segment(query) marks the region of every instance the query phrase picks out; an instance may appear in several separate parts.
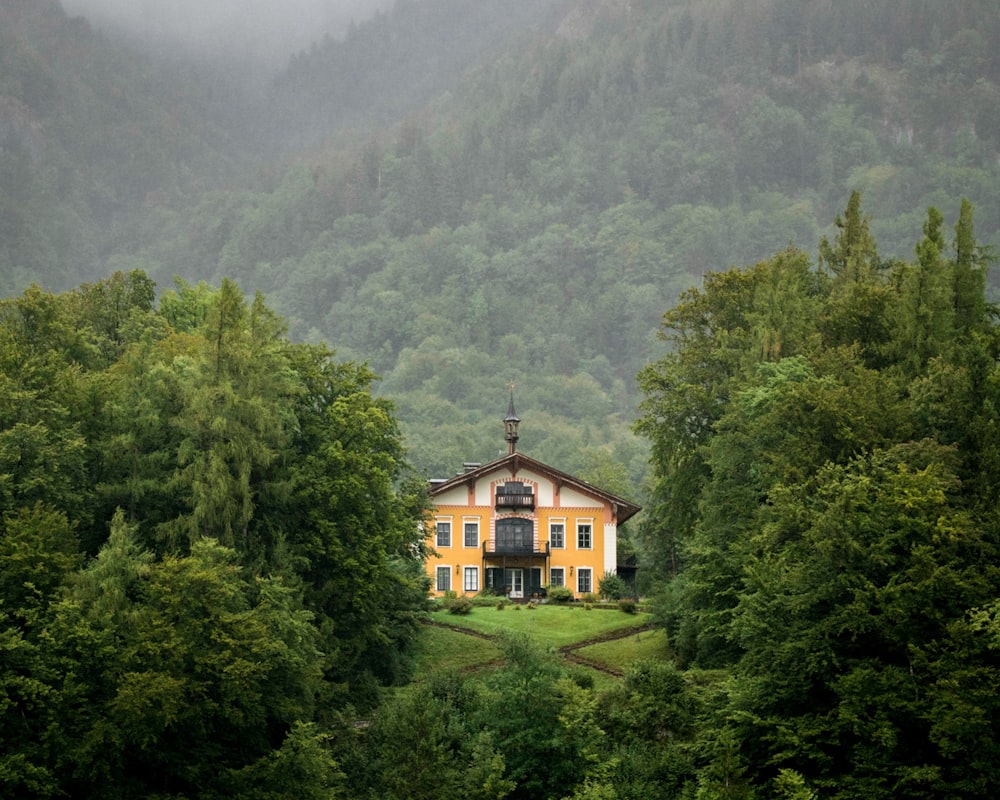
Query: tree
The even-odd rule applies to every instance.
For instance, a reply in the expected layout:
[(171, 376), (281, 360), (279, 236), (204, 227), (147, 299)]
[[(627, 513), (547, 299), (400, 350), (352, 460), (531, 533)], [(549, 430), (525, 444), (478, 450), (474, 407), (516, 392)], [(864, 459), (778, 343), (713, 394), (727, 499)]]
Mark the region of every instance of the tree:
[(893, 309), (893, 338), (889, 345), (894, 361), (910, 375), (915, 375), (926, 366), (928, 359), (940, 354), (953, 336), (955, 299), (952, 269), (943, 259), (944, 241), (942, 228), (943, 217), (936, 208), (930, 207), (924, 227), (924, 235), (916, 247), (917, 261), (914, 265), (900, 265), (892, 279), (898, 287), (899, 298)]
[(954, 251), (954, 265), (953, 269), (955, 326), (960, 333), (967, 333), (984, 322), (985, 308), (984, 300), (985, 292), (986, 269), (992, 257), (991, 251), (980, 247), (974, 238), (973, 207), (968, 200), (963, 198), (955, 228)]
[(872, 280), (879, 266), (879, 261), (874, 238), (870, 232), (868, 218), (863, 216), (861, 210), (862, 194), (855, 189), (851, 194), (846, 208), (842, 216), (838, 213), (834, 224), (839, 229), (836, 238), (832, 244), (824, 235), (819, 244), (819, 265), (831, 271), (836, 276), (835, 287), (868, 282)]
[(83, 554), (80, 550), (78, 538), (65, 514), (38, 503), (34, 507), (8, 512), (4, 515), (2, 532), (0, 536), (0, 561), (4, 566), (0, 579), (0, 605), (10, 613), (16, 614), (40, 604), (47, 604), (59, 588), (83, 561)]
[(223, 543), (253, 554), (256, 544), (252, 541), (250, 525), (264, 474), (288, 445), (295, 423), (292, 411), (298, 388), (288, 361), (283, 324), (264, 304), (259, 294), (249, 309), (236, 284), (226, 280), (211, 301), (194, 362), (175, 362), (183, 405), (172, 421), (181, 436), (178, 452), (178, 471), (174, 477), (174, 488), (185, 496), (190, 511), (170, 527), (193, 542), (199, 536), (213, 536)]
[(303, 377), (305, 391), (298, 408), (299, 430), (296, 446), (301, 454), (291, 469), (288, 494), (280, 506), (290, 515), (286, 523), (288, 548), (301, 565), (297, 571), (305, 585), (305, 602), (317, 615), (327, 659), (328, 676), (332, 682), (354, 681), (355, 702), (359, 701), (365, 675), (390, 683), (406, 675), (405, 651), (414, 634), (427, 590), (423, 573), (414, 570), (422, 558), (420, 525), (427, 507), (426, 486), (408, 479), (400, 435), (388, 402), (373, 397), (369, 390), (374, 375), (364, 366), (334, 363), (325, 347), (304, 347), (295, 351), (297, 373)]
[[(957, 285), (963, 285), (965, 309), (983, 309), (974, 278), (943, 258), (942, 215), (930, 209), (913, 264), (896, 264), (888, 275), (864, 269), (849, 283), (840, 271), (806, 303), (787, 302), (787, 330), (799, 330), (797, 351), (768, 354), (751, 332), (771, 330), (767, 293), (744, 291), (739, 314), (717, 331), (710, 326), (720, 298), (699, 297), (701, 316), (688, 304), (666, 318), (694, 321), (674, 352), (642, 375), (649, 398), (642, 427), (652, 435), (660, 489), (686, 513), (681, 568), (668, 587), (671, 641), (682, 661), (720, 668), (729, 676), (699, 732), (699, 789), (705, 797), (755, 796), (758, 789), (798, 798), (825, 792), (842, 799), (887, 795), (975, 797), (995, 778), (992, 763), (972, 753), (993, 752), (991, 639), (971, 633), (991, 630), (993, 599), (1000, 582), (995, 504), (983, 500), (996, 489), (996, 426), (993, 421), (996, 332), (980, 317), (957, 322)], [(974, 251), (968, 207), (960, 216), (961, 253)], [(767, 272), (758, 265), (742, 276), (747, 286), (768, 287)], [(680, 481), (678, 453), (700, 465)], [(850, 250), (845, 237), (838, 259), (845, 270)], [(860, 306), (853, 317), (844, 301), (850, 298)], [(859, 220), (856, 203), (848, 218)]]
[(583, 780), (599, 762), (605, 737), (596, 722), (594, 697), (563, 674), (550, 657), (539, 651), (534, 643), (522, 636), (509, 636), (501, 643), (507, 660), (506, 666), (485, 680), (486, 695), (470, 721), (474, 729), (487, 729), (491, 732), (494, 746), (505, 758), (505, 777), (516, 785), (510, 796), (516, 800), (541, 799), (569, 791)]
[(251, 580), (237, 562), (235, 553), (208, 538), (194, 543), (189, 556), (169, 556), (159, 561), (136, 545), (133, 531), (118, 514), (107, 543), (55, 609), (60, 652), (74, 667), (66, 673), (64, 719), (66, 746), (59, 759), (63, 787), (80, 797), (123, 797), (198, 793), (204, 796), (231, 796), (241, 777), (249, 797), (270, 797), (262, 785), (245, 786), (250, 774), (313, 794), (333, 779), (332, 764), (309, 750), (316, 733), (296, 726), (311, 719), (321, 674), (314, 626), (291, 590), (275, 579)]

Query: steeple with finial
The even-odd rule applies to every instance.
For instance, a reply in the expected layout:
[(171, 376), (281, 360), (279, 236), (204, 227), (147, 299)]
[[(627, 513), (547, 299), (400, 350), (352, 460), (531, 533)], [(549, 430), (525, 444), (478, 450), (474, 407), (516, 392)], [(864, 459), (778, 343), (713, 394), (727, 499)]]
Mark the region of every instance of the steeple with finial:
[(510, 399), (507, 414), (504, 419), (505, 431), (505, 439), (508, 443), (508, 453), (511, 455), (515, 453), (518, 439), (518, 427), (520, 420), (516, 414), (514, 404), (513, 395), (514, 383), (510, 384)]

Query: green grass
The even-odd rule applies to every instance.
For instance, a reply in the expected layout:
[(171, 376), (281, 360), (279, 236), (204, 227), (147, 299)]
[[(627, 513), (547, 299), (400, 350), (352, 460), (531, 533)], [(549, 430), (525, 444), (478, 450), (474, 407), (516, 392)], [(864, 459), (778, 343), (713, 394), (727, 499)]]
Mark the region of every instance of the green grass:
[(501, 651), (495, 643), (482, 638), (433, 626), (424, 626), (416, 644), (415, 674), (418, 679), (435, 671), (447, 671), (476, 669), (492, 663), (501, 657)]
[[(532, 609), (525, 606), (508, 605), (501, 611), (492, 606), (476, 606), (466, 615), (453, 615), (443, 611), (432, 612), (431, 621), (438, 624), (425, 626), (417, 642), (414, 682), (418, 682), (437, 672), (464, 671), (492, 668), (502, 659), (502, 652), (497, 643), (472, 634), (440, 627), (445, 625), (493, 636), (509, 632), (527, 634), (542, 648), (553, 651), (620, 632), (622, 637), (577, 648), (574, 652), (591, 663), (624, 673), (636, 659), (667, 657), (666, 640), (662, 630), (632, 631), (651, 622), (653, 616), (647, 613), (625, 614), (617, 609), (587, 609), (580, 605), (565, 606), (545, 604)], [(576, 669), (587, 669), (593, 674), (595, 690), (607, 689), (619, 680), (615, 676), (577, 664)]]
[(669, 657), (666, 635), (662, 629), (656, 629), (639, 632), (623, 638), (594, 644), (575, 650), (575, 654), (587, 660), (622, 673), (626, 671), (633, 662), (640, 660), (648, 660), (665, 659)]
[(436, 612), (431, 615), (434, 622), (466, 628), (488, 634), (495, 635), (510, 631), (528, 634), (542, 646), (557, 648), (593, 639), (617, 630), (639, 627), (652, 621), (652, 616), (646, 613), (626, 614), (618, 610), (586, 609), (581, 606), (561, 606), (545, 604), (533, 609), (523, 606), (509, 605), (501, 611), (493, 607), (476, 607), (467, 615), (453, 615), (446, 612)]

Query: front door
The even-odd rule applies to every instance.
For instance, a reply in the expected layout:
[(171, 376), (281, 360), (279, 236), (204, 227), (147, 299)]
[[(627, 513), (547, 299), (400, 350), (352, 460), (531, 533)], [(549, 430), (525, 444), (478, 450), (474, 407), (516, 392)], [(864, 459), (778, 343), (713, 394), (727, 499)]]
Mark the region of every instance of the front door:
[(510, 595), (511, 598), (523, 598), (524, 594), (523, 575), (523, 569), (510, 569), (510, 584), (511, 588)]

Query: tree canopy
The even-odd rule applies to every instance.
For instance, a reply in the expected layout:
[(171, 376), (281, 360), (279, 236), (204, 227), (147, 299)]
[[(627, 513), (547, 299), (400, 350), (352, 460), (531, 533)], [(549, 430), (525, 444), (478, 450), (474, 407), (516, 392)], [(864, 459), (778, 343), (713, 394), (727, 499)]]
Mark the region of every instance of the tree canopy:
[(3, 559), (0, 605), (3, 668), (0, 797), (155, 797), (330, 797), (337, 775), (322, 723), (346, 707), (370, 708), (378, 687), (405, 680), (411, 642), (426, 598), (420, 529), (426, 502), (423, 484), (410, 480), (392, 407), (370, 393), (373, 374), (322, 347), (290, 343), (283, 324), (258, 295), (250, 302), (231, 280), (217, 288), (180, 286), (156, 309), (150, 279), (136, 271), (56, 296), (33, 286), (20, 297), (0, 302), (0, 339), (3, 343), (0, 440), (0, 555)]
[(663, 319), (672, 351), (639, 375), (645, 398), (639, 428), (653, 440), (658, 514), (650, 515), (644, 533), (665, 583), (660, 607), (681, 664), (726, 669), (730, 686), (709, 730), (729, 737), (747, 798), (793, 775), (824, 797), (978, 797), (996, 782), (997, 705), (986, 689), (997, 677), (990, 623), (1000, 582), (1000, 529), (996, 506), (995, 428), (998, 337), (994, 312), (982, 297), (988, 250), (974, 242), (971, 205), (964, 201), (949, 244), (940, 211), (930, 208), (911, 262), (881, 262), (856, 193), (837, 222), (838, 238), (822, 243), (816, 267), (800, 252), (785, 251), (744, 270), (712, 274)]

